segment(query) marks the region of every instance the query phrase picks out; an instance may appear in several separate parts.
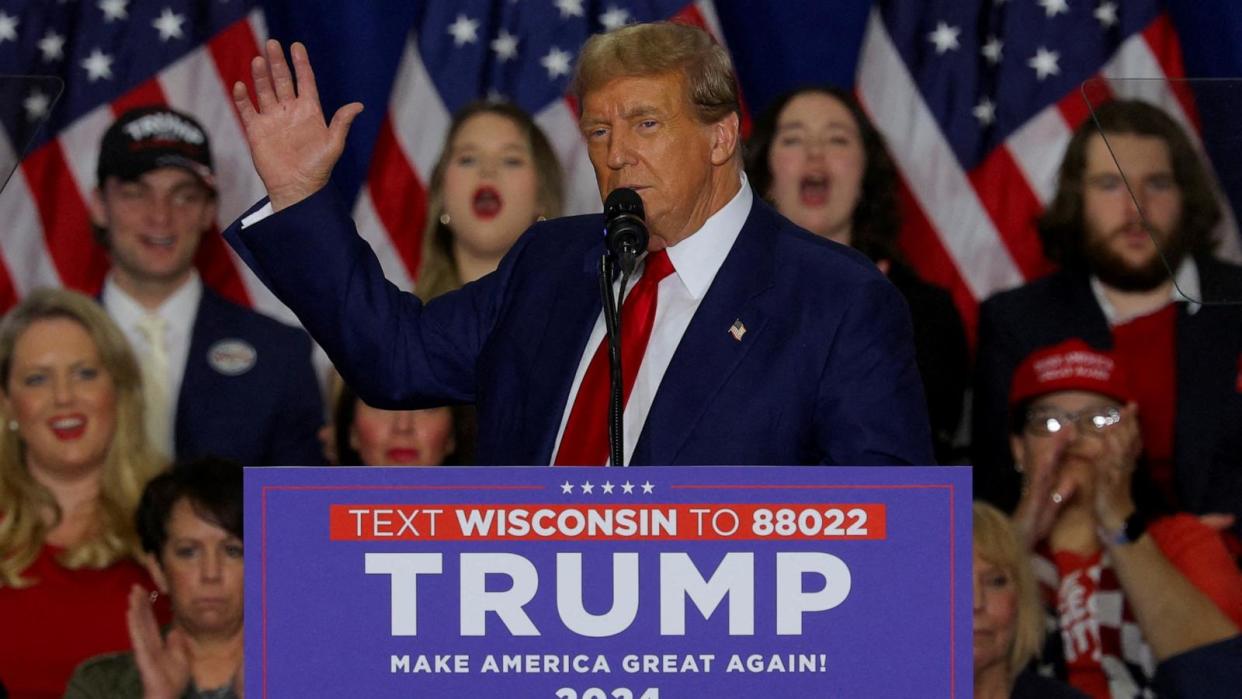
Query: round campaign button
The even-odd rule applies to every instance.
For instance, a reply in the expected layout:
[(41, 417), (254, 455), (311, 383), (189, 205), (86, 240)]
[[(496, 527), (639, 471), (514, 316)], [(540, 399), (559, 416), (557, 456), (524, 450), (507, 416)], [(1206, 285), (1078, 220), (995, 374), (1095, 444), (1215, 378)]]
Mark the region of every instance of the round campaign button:
[(245, 373), (253, 367), (257, 360), (257, 350), (249, 343), (240, 339), (225, 339), (212, 344), (207, 353), (207, 359), (210, 366), (219, 373), (229, 376), (237, 376)]

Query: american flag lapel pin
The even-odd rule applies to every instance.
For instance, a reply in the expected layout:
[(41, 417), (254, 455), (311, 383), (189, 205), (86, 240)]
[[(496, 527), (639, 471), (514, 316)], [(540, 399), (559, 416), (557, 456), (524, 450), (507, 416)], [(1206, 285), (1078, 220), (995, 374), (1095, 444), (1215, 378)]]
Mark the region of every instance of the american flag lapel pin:
[(729, 333), (735, 340), (740, 342), (746, 332), (746, 328), (740, 319), (736, 319), (730, 328)]

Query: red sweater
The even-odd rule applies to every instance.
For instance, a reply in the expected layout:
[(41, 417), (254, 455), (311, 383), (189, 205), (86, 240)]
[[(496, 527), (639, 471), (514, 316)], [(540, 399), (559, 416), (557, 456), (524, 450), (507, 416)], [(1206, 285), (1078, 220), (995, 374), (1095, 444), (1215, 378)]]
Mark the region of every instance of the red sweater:
[[(130, 560), (121, 561), (103, 570), (67, 570), (56, 561), (63, 549), (45, 545), (38, 557), (21, 576), (35, 583), (23, 589), (0, 587), (0, 678), (14, 699), (61, 698), (70, 674), (80, 662), (97, 654), (128, 650), (130, 646), (125, 618), (130, 588), (135, 583), (154, 590), (149, 577), (141, 566)], [(164, 622), (168, 617), (166, 604), (156, 614)]]

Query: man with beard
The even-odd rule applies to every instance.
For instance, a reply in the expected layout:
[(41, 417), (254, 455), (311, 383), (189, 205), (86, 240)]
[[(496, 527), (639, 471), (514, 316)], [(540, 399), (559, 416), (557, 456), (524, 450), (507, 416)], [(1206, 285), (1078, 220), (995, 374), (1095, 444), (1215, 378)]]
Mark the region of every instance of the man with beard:
[(1008, 416), (1005, 401), (1017, 362), (1033, 351), (1075, 337), (1113, 353), (1131, 378), (1131, 392), (1138, 405), (1145, 465), (1167, 504), (1198, 513), (1242, 513), (1242, 363), (1242, 306), (1195, 304), (1195, 300), (1242, 299), (1242, 270), (1212, 258), (1214, 228), (1221, 216), (1207, 173), (1185, 133), (1168, 115), (1147, 103), (1119, 100), (1099, 108), (1096, 116), (1106, 139), (1089, 119), (1073, 134), (1060, 170), (1058, 191), (1038, 225), (1047, 256), (1061, 266), (1059, 272), (991, 298), (981, 306), (974, 403), (973, 442), (976, 495), (1011, 509), (1017, 500), (1021, 465), (1013, 463), (1006, 437)]

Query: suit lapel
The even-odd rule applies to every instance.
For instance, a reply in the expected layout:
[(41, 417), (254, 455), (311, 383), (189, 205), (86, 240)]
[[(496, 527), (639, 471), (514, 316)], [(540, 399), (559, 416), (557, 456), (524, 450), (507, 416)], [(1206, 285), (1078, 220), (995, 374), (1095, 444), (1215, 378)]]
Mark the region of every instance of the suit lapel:
[(514, 463), (543, 464), (550, 463), (557, 433), (576, 371), (593, 327), (602, 309), (598, 288), (597, 264), (603, 251), (602, 245), (593, 245), (583, 258), (580, 267), (573, 261), (574, 268), (556, 277), (560, 280), (550, 303), (545, 323), (535, 339), (530, 386), (525, 402), (525, 435), (515, 435), (517, 442), (528, 444), (527, 453), (514, 455), (517, 459)]
[[(675, 463), (677, 455), (716, 394), (760, 337), (769, 317), (756, 298), (774, 283), (775, 219), (757, 197), (746, 222), (680, 341), (657, 392), (632, 458), (634, 464), (666, 465)], [(735, 339), (729, 330), (739, 320), (746, 330), (741, 340)]]
[(206, 356), (212, 332), (212, 324), (215, 317), (213, 306), (216, 302), (213, 292), (204, 285), (202, 293), (191, 329), (191, 337), (181, 384), (175, 406), (174, 444), (178, 446), (186, 444), (188, 434), (185, 429), (189, 411), (181, 409), (182, 402), (191, 392), (200, 391), (206, 383), (207, 363), (201, 359)]

